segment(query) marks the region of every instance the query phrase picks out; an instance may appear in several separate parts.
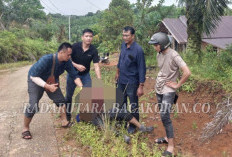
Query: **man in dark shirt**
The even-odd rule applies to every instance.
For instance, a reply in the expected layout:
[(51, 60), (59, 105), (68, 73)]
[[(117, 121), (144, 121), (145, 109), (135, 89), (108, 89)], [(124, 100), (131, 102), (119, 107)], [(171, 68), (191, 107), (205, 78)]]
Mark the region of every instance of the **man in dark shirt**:
[[(115, 78), (118, 84), (118, 88), (122, 90), (124, 94), (124, 105), (125, 103), (124, 108), (127, 107), (127, 97), (129, 97), (131, 105), (131, 111), (133, 116), (139, 121), (138, 99), (138, 97), (142, 96), (143, 94), (143, 88), (145, 80), (146, 71), (146, 67), (145, 62), (143, 49), (134, 41), (135, 37), (135, 31), (133, 27), (128, 26), (123, 29), (123, 38), (124, 42), (123, 42), (121, 47), (121, 51), (117, 67), (117, 70)], [(131, 124), (130, 125), (127, 132), (132, 133), (134, 133), (136, 126)]]
[[(100, 68), (98, 63), (99, 63), (98, 51), (97, 50), (91, 43), (93, 39), (93, 31), (89, 29), (84, 29), (86, 30), (83, 30), (82, 38), (82, 42), (80, 42), (73, 44), (73, 50), (72, 57), (71, 55), (73, 65), (79, 73), (80, 78), (83, 84), (83, 87), (91, 87), (92, 83), (91, 78), (89, 73), (90, 69), (91, 62), (93, 61), (96, 75), (98, 79), (101, 79)], [(72, 102), (72, 97), (76, 87), (76, 85), (72, 76), (68, 74), (67, 77), (66, 95), (67, 109), (67, 118), (70, 122), (71, 118)]]
[[(30, 69), (28, 75), (28, 86), (29, 100), (29, 104), (25, 111), (24, 122), (24, 126), (22, 136), (25, 139), (31, 139), (32, 136), (29, 130), (29, 126), (32, 119), (34, 115), (39, 109), (38, 104), (45, 90), (50, 99), (52, 99), (57, 106), (58, 106), (61, 111), (61, 117), (62, 127), (68, 127), (70, 123), (66, 120), (66, 114), (65, 99), (59, 87), (59, 76), (66, 70), (75, 80), (75, 84), (82, 87), (82, 83), (78, 75), (78, 73), (74, 68), (70, 59), (72, 51), (72, 46), (68, 43), (64, 43), (59, 46), (58, 51), (55, 55), (51, 54), (46, 55), (40, 58)], [(53, 64), (53, 58), (55, 62), (53, 74), (55, 78), (56, 82), (55, 84), (47, 84), (46, 81), (51, 75)]]

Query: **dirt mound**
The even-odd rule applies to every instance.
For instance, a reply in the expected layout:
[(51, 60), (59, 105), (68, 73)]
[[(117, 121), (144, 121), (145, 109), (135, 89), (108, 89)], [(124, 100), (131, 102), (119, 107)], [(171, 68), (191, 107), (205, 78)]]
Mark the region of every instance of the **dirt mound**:
[[(187, 156), (198, 156), (207, 157), (232, 156), (232, 145), (231, 141), (232, 133), (232, 124), (228, 124), (222, 131), (222, 133), (216, 136), (209, 141), (202, 144), (199, 142), (199, 138), (202, 134), (202, 130), (206, 123), (210, 122), (216, 112), (217, 105), (226, 97), (226, 93), (222, 89), (222, 88), (219, 84), (212, 82), (204, 82), (202, 83), (196, 82), (196, 90), (192, 93), (188, 93), (183, 91), (179, 93), (179, 97), (178, 101), (176, 105), (174, 105), (175, 111), (171, 115), (174, 127), (175, 137), (175, 143), (176, 147), (175, 152), (177, 154), (181, 154)], [(160, 119), (159, 113), (150, 113), (144, 120), (146, 124), (158, 126), (155, 131), (155, 135), (150, 135), (149, 139), (151, 144), (153, 144), (155, 138), (165, 136), (165, 132)], [(152, 80), (148, 79), (145, 87), (148, 92), (151, 87)], [(155, 95), (148, 101), (152, 103), (157, 102)], [(155, 82), (153, 79), (153, 85)]]

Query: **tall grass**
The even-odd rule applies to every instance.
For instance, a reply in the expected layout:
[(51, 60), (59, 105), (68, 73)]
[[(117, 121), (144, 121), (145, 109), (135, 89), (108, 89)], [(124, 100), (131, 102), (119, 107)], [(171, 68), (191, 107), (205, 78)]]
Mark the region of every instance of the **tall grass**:
[(149, 143), (148, 140), (147, 135), (144, 134), (144, 135), (138, 132), (135, 134), (130, 136), (132, 137), (131, 144), (129, 144), (125, 143), (122, 135), (126, 133), (121, 128), (121, 134), (118, 138), (115, 134), (114, 129), (111, 128), (113, 127), (107, 127), (106, 126), (104, 130), (99, 130), (95, 127), (93, 125), (80, 122), (75, 125), (72, 128), (69, 134), (70, 137), (74, 137), (75, 138), (78, 145), (84, 148), (88, 148), (89, 155), (93, 156), (94, 157), (104, 157), (108, 156), (115, 157), (125, 157), (129, 156), (142, 157), (146, 156), (147, 157), (159, 157), (161, 156), (161, 152), (156, 145)]

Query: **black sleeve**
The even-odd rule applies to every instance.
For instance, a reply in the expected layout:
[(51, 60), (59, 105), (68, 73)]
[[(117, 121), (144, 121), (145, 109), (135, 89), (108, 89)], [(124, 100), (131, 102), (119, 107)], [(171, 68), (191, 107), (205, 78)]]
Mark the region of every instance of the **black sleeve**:
[(99, 63), (99, 58), (97, 49), (95, 49), (93, 56), (93, 63)]

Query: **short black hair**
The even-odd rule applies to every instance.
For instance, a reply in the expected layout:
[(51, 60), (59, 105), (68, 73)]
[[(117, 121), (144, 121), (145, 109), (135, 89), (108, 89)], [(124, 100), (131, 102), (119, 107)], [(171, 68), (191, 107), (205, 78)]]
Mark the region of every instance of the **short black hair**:
[(86, 33), (92, 33), (92, 35), (94, 35), (93, 31), (90, 29), (85, 29), (82, 31), (82, 35), (84, 35)]
[(126, 26), (126, 28), (125, 26), (123, 30), (127, 32), (128, 31), (130, 31), (131, 34), (135, 34), (135, 29), (134, 28), (130, 26)]
[(72, 50), (72, 45), (70, 43), (66, 42), (63, 43), (59, 46), (58, 51), (59, 52), (64, 49), (71, 48)]

